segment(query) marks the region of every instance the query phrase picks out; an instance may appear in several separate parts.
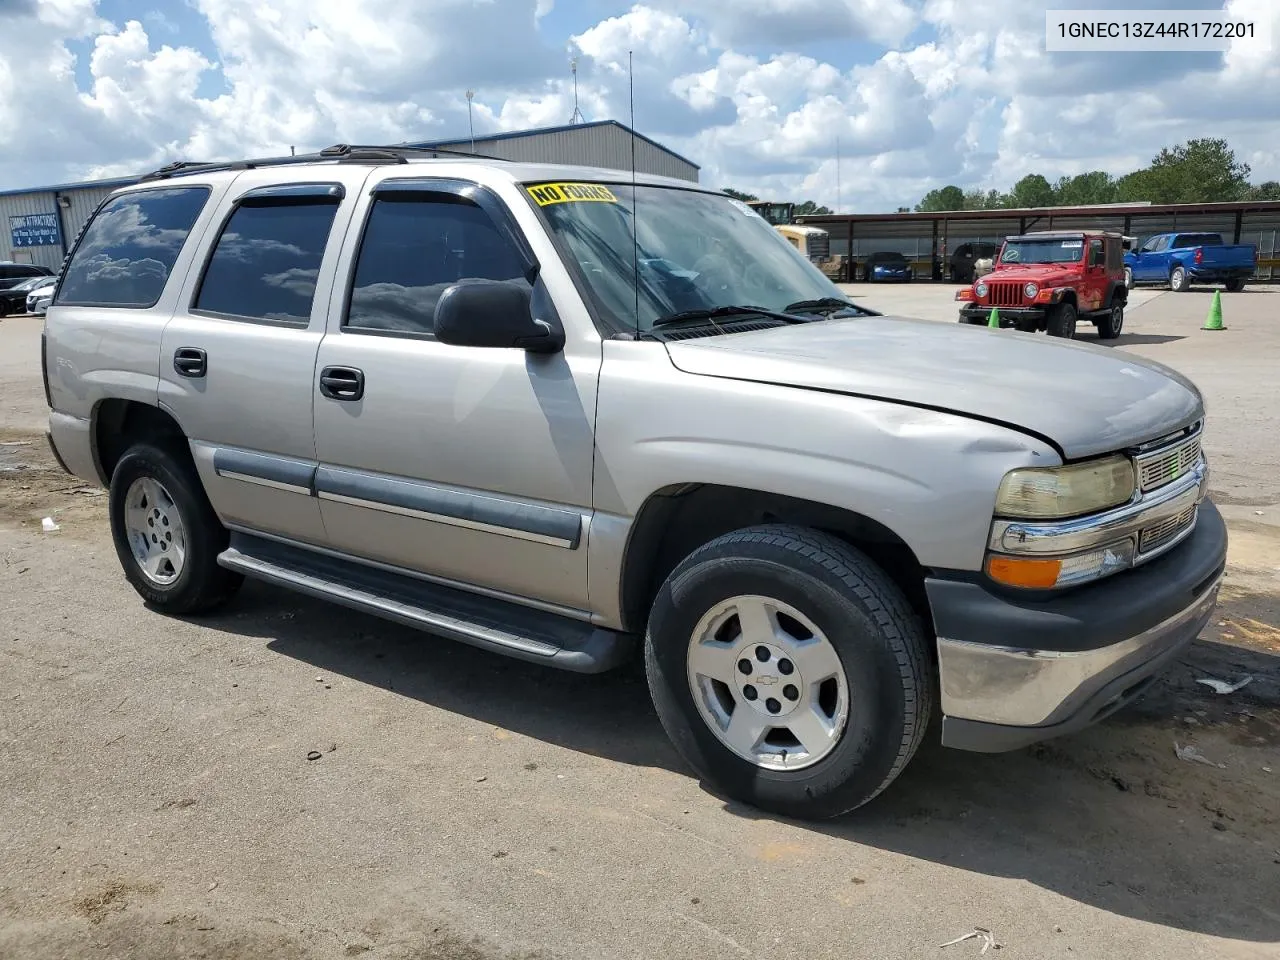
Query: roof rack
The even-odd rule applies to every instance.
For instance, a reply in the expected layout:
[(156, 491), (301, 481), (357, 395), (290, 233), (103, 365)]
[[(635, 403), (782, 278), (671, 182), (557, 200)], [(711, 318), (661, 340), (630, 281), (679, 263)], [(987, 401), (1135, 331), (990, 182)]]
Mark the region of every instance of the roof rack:
[(465, 151), (437, 147), (402, 144), (396, 145), (361, 145), (335, 144), (314, 153), (231, 161), (200, 162), (196, 161), (174, 161), (139, 178), (140, 182), (166, 179), (181, 175), (232, 170), (242, 170), (302, 163), (336, 160), (338, 162), (407, 162), (406, 154), (438, 156), (442, 155), (507, 162), (503, 158)]

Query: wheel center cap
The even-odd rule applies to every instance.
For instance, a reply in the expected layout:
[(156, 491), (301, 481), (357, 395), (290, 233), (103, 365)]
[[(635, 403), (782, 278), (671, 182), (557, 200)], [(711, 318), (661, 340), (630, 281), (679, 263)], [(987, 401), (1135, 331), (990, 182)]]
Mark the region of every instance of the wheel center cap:
[(788, 716), (799, 704), (804, 688), (803, 678), (787, 651), (772, 643), (746, 643), (737, 651), (735, 677), (739, 699), (764, 716), (778, 718)]

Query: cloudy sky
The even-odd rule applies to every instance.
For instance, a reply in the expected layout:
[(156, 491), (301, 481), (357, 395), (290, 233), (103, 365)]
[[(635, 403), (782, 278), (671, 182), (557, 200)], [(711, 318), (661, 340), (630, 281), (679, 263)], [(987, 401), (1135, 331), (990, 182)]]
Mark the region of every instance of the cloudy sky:
[[(1280, 47), (1213, 53), (1045, 54), (1044, 9), (1077, 7), (1222, 9), (1224, 0), (644, 0), (630, 5), (625, 0), (0, 0), (0, 189), (138, 172), (178, 157), (208, 159), (312, 149), (336, 142), (387, 142), (467, 135), (466, 89), (474, 88), (476, 133), (567, 123), (573, 111), (569, 58), (579, 60), (580, 107), (587, 120), (628, 120), (626, 53), (634, 50), (636, 126), (701, 165), (703, 182), (780, 198), (837, 203), (837, 139), (841, 208), (865, 211), (892, 210), (945, 183), (1003, 189), (1028, 171), (1054, 176), (1102, 168), (1119, 174), (1146, 163), (1160, 147), (1198, 136), (1225, 136), (1254, 170), (1254, 181), (1280, 178)], [(1280, 44), (1280, 0), (1225, 0), (1233, 14), (1272, 21), (1272, 34)]]

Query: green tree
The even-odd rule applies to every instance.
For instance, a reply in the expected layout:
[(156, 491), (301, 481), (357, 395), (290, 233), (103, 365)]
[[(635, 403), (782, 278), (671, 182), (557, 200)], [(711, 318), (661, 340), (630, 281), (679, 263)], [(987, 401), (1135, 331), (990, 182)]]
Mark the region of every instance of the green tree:
[(1028, 174), (1021, 179), (1013, 186), (1009, 199), (1012, 206), (1019, 208), (1049, 207), (1055, 204), (1055, 198), (1054, 189), (1045, 177), (1039, 174)]
[(987, 210), (1004, 208), (1010, 206), (1009, 197), (994, 189), (984, 192), (979, 189), (975, 189), (965, 192), (963, 209), (970, 210)]
[(1114, 201), (1122, 203), (1149, 201), (1155, 202), (1154, 187), (1151, 181), (1149, 169), (1132, 172), (1121, 177), (1115, 182)]
[(823, 205), (818, 205), (813, 201), (807, 200), (796, 205), (794, 211), (795, 216), (808, 215), (820, 215), (832, 213), (831, 209)]
[(1246, 198), (1250, 200), (1280, 200), (1280, 182), (1274, 181), (1266, 181), (1251, 187)]
[(735, 199), (745, 202), (758, 200), (757, 196), (753, 194), (742, 192), (730, 187), (724, 187), (722, 192)]
[(1147, 186), (1151, 193), (1150, 200), (1157, 203), (1182, 203), (1242, 200), (1250, 190), (1249, 180), (1250, 168), (1248, 164), (1238, 160), (1225, 139), (1203, 138), (1160, 150), (1147, 170)]
[(1111, 175), (1103, 171), (1092, 171), (1070, 177), (1061, 177), (1055, 186), (1056, 204), (1060, 206), (1081, 206), (1116, 202), (1116, 182)]
[(964, 209), (965, 196), (964, 192), (959, 186), (948, 185), (943, 187), (929, 191), (915, 207), (916, 212), (932, 212), (955, 211)]

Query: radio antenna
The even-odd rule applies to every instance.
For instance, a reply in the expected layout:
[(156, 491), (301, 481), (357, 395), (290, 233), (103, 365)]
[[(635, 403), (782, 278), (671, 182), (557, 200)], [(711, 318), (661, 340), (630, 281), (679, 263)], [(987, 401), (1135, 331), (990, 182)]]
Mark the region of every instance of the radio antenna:
[(634, 321), (636, 337), (640, 334), (639, 321), (640, 299), (640, 279), (638, 271), (638, 206), (637, 202), (635, 144), (636, 134), (634, 104), (634, 80), (632, 66), (632, 52), (628, 51), (629, 96), (631, 135), (631, 165), (633, 228), (633, 273), (635, 288), (635, 308)]

